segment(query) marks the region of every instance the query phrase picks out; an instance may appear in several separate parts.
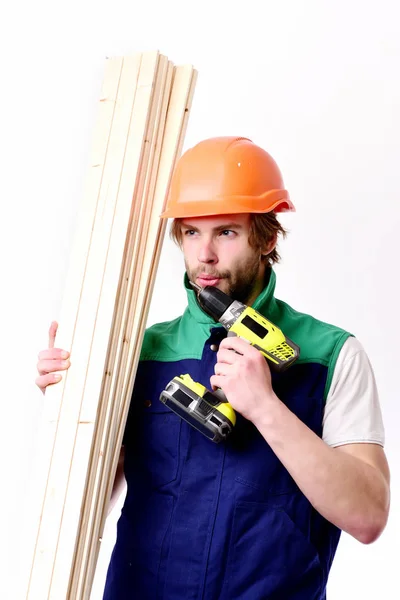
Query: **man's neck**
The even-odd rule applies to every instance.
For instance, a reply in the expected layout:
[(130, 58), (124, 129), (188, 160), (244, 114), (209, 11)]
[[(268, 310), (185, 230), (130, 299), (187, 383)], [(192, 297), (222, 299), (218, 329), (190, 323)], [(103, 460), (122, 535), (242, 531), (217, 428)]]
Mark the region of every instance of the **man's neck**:
[(270, 276), (270, 268), (266, 268), (265, 272), (263, 277), (258, 279), (250, 295), (245, 304), (251, 307), (264, 288), (268, 285)]

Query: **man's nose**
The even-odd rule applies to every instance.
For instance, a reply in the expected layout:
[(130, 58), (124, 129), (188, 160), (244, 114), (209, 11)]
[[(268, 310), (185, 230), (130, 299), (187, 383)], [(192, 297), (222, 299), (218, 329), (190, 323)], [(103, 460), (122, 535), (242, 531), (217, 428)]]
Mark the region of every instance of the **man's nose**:
[(198, 254), (198, 258), (199, 262), (207, 264), (215, 264), (218, 262), (218, 258), (211, 240), (206, 240), (202, 242), (199, 248)]

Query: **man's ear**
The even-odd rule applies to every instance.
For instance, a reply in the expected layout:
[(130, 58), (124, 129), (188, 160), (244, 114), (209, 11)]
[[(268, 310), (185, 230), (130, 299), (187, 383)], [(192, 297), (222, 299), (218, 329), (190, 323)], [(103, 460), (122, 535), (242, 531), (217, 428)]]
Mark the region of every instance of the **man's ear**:
[(277, 244), (277, 235), (274, 235), (273, 239), (270, 241), (262, 251), (261, 253), (262, 257), (265, 257), (271, 253), (275, 248)]

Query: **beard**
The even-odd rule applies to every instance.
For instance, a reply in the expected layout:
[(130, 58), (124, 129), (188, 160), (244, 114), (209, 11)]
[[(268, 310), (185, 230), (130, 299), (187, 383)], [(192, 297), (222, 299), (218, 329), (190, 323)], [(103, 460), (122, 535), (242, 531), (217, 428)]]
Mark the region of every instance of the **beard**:
[(189, 280), (194, 282), (200, 273), (206, 274), (221, 279), (217, 287), (234, 299), (246, 304), (251, 296), (258, 278), (261, 261), (259, 256), (252, 256), (231, 271), (219, 271), (211, 266), (208, 269), (204, 266), (200, 266), (194, 269), (190, 269), (185, 259), (186, 272)]

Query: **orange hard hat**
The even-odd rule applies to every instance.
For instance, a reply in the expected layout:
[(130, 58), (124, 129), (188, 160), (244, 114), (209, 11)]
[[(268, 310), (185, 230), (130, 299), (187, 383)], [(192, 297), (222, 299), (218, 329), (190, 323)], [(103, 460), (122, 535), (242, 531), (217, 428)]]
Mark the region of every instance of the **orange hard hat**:
[(295, 209), (284, 186), (281, 173), (274, 159), (264, 150), (247, 138), (239, 137), (217, 137), (204, 140), (184, 153), (178, 162), (173, 174), (165, 211), (160, 217), (167, 218), (196, 217), (222, 214), (279, 212), (294, 211)]

